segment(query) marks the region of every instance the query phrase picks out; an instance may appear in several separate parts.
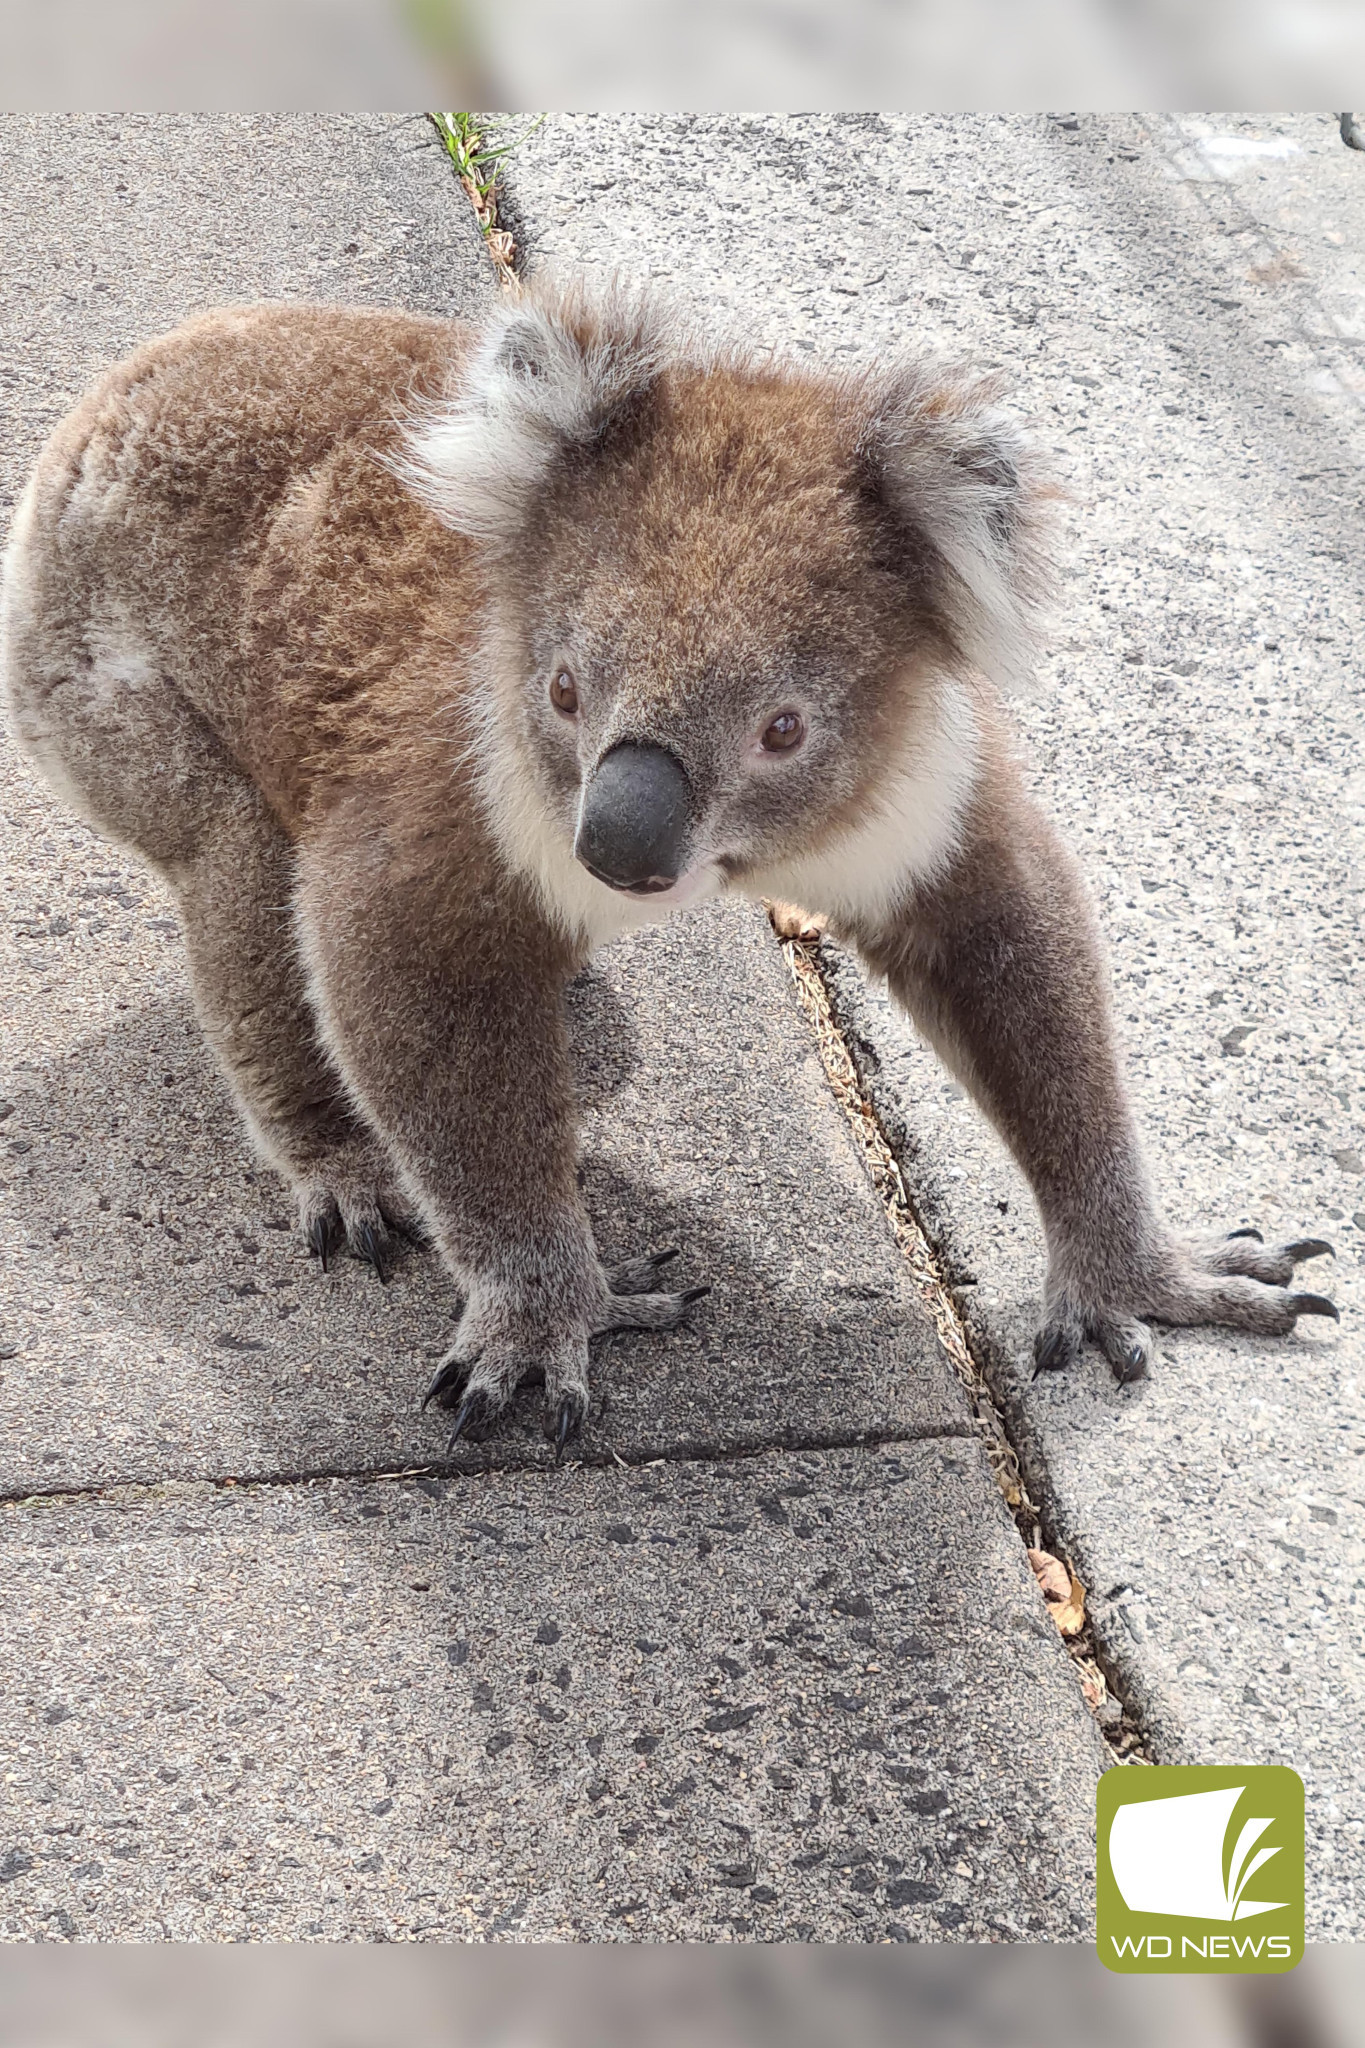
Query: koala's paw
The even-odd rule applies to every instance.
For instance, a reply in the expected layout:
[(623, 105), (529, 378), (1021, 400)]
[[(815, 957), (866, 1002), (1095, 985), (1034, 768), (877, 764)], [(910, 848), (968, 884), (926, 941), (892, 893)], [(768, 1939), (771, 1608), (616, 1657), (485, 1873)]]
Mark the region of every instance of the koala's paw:
[(382, 1284), (386, 1284), (401, 1240), (418, 1245), (426, 1242), (421, 1220), (400, 1187), (391, 1166), (379, 1145), (362, 1138), (339, 1146), (312, 1169), (295, 1179), (301, 1225), (308, 1247), (326, 1273), (332, 1255), (344, 1246), (371, 1266)]
[(1336, 1304), (1322, 1294), (1292, 1288), (1296, 1265), (1333, 1252), (1327, 1240), (1306, 1237), (1267, 1247), (1255, 1230), (1241, 1229), (1224, 1236), (1185, 1242), (1170, 1240), (1161, 1255), (1121, 1286), (1104, 1289), (1104, 1305), (1077, 1300), (1068, 1289), (1049, 1301), (1048, 1315), (1034, 1342), (1035, 1373), (1063, 1369), (1075, 1362), (1086, 1339), (1100, 1345), (1120, 1385), (1143, 1377), (1153, 1355), (1153, 1338), (1146, 1319), (1173, 1326), (1220, 1325), (1276, 1337), (1292, 1331), (1300, 1315), (1318, 1315), (1340, 1320)]
[(554, 1437), (557, 1457), (580, 1428), (587, 1412), (589, 1317), (566, 1310), (554, 1316), (509, 1288), (480, 1283), (466, 1303), (452, 1348), (441, 1361), (423, 1399), (423, 1409), (433, 1403), (454, 1412), (447, 1453), (463, 1438), (478, 1439), (497, 1421), (523, 1380), (544, 1377), (546, 1432)]
[(593, 1336), (624, 1329), (669, 1329), (682, 1321), (692, 1303), (711, 1291), (703, 1285), (675, 1293), (657, 1291), (660, 1269), (677, 1254), (674, 1248), (602, 1270), (587, 1312), (547, 1315), (540, 1297), (529, 1307), (524, 1294), (512, 1288), (481, 1283), (465, 1306), (452, 1348), (441, 1361), (423, 1399), (423, 1409), (432, 1403), (455, 1412), (447, 1452), (463, 1437), (481, 1436), (498, 1418), (523, 1380), (543, 1378), (545, 1390), (544, 1426), (559, 1459), (582, 1428), (588, 1409), (588, 1339)]
[(710, 1285), (699, 1285), (676, 1292), (658, 1290), (661, 1270), (679, 1254), (676, 1246), (602, 1269), (606, 1295), (592, 1329), (593, 1336), (629, 1329), (671, 1330), (684, 1320), (691, 1305), (711, 1293)]
[(828, 918), (823, 914), (812, 914), (800, 906), (789, 902), (774, 900), (766, 903), (772, 927), (780, 939), (816, 943), (822, 938), (828, 926)]

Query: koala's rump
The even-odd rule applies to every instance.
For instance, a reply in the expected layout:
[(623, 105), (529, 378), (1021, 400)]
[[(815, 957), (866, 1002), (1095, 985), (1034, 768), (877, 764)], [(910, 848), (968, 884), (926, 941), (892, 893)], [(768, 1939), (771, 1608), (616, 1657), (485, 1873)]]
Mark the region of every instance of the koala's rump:
[(193, 709), (294, 831), (325, 786), (404, 723), (402, 697), (415, 687), (430, 613), (443, 610), (436, 637), (457, 641), (470, 606), (461, 572), (467, 547), (405, 494), (383, 463), (407, 410), (441, 391), (464, 342), (459, 325), (400, 313), (264, 305), (209, 313), (147, 346), (105, 376), (51, 436), (17, 514), (5, 565), (5, 672), (17, 729), (52, 778), (77, 799), (93, 733), (117, 734), (131, 775), (142, 720), (119, 716), (137, 694), (172, 693)]

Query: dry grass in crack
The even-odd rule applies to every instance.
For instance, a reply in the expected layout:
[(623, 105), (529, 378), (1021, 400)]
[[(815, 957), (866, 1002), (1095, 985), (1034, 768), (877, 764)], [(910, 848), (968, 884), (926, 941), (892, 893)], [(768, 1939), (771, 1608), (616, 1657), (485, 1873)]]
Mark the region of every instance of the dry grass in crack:
[(511, 141), (493, 146), (482, 124), (488, 118), (471, 112), (433, 112), (429, 116), (472, 205), (500, 285), (515, 286), (516, 247), (511, 233), (498, 224), (497, 185), (503, 160), (524, 142), (545, 117), (541, 116), (521, 135)]
[[(1031, 1554), (1039, 1552), (1042, 1518), (1027, 1489), (1016, 1455), (988, 1386), (970, 1348), (967, 1333), (935, 1253), (915, 1215), (899, 1167), (833, 1015), (825, 982), (816, 963), (820, 925), (786, 904), (769, 908), (800, 1002), (815, 1031), (827, 1080), (845, 1115), (941, 1343), (961, 1381), (997, 1485)], [(1096, 1659), (1082, 1600), (1061, 1635), (1077, 1671), (1085, 1700), (1114, 1750), (1128, 1761), (1143, 1762), (1141, 1734), (1110, 1689)], [(1071, 1585), (1081, 1584), (1066, 1565)]]
[(854, 1064), (833, 1016), (823, 980), (813, 958), (813, 943), (807, 940), (787, 938), (782, 947), (802, 1005), (815, 1030), (828, 1081), (845, 1114), (942, 1345), (966, 1391), (997, 1485), (1029, 1542), (1037, 1544), (1040, 1516), (1029, 1496), (1013, 1447), (1009, 1444), (991, 1396), (969, 1348), (965, 1330), (936, 1257), (910, 1205), (902, 1175), (873, 1108), (862, 1089)]

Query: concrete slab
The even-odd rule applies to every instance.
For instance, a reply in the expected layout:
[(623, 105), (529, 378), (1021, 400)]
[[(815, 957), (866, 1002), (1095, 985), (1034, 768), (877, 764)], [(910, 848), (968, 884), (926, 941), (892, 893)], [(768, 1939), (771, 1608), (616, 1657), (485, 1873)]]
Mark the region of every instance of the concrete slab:
[(1191, 123), (998, 117), (557, 117), (530, 139), (511, 172), (541, 255), (655, 275), (761, 334), (839, 359), (902, 341), (934, 343), (1007, 368), (1065, 471), (1076, 501), (1071, 560), (1041, 697), (1020, 712), (1034, 780), (1084, 858), (1113, 948), (1119, 1013), (1161, 1188), (1177, 1222), (1335, 1236), (1337, 1267), (1308, 1274), (1340, 1299), (1346, 1320), (1270, 1345), (1211, 1331), (1172, 1334), (1150, 1386), (1118, 1396), (1098, 1360), (1069, 1380), (1028, 1383), (1026, 1349), (1041, 1282), (1041, 1247), (1027, 1194), (969, 1104), (877, 999), (842, 976), (843, 1008), (916, 1193), (965, 1292), (964, 1301), (1059, 1532), (1088, 1587), (1104, 1651), (1167, 1761), (1285, 1761), (1308, 1783), (1311, 1934), (1358, 1931), (1365, 1871), (1365, 1780), (1355, 1734), (1365, 1693), (1358, 1650), (1362, 1571), (1360, 1262), (1365, 1242), (1359, 983), (1361, 774), (1356, 656), (1365, 628), (1358, 506), (1365, 168), (1328, 115)]
[[(29, 971), (15, 974), (5, 1007), (9, 1071), (0, 1213), (0, 1487), (10, 1495), (114, 1481), (393, 1469), (442, 1459), (449, 1421), (417, 1404), (453, 1329), (459, 1299), (432, 1255), (408, 1255), (385, 1290), (359, 1262), (341, 1261), (325, 1278), (305, 1251), (281, 1184), (256, 1164), (192, 1018), (174, 925), (141, 874), (117, 874), (134, 909), (83, 894), (111, 863), (106, 849), (80, 844), (66, 861), (36, 852), (32, 885), (70, 934), (9, 943)], [(617, 1337), (595, 1348), (595, 1407), (583, 1454), (629, 1457), (964, 1432), (967, 1410), (824, 1080), (760, 913), (715, 909), (681, 934), (643, 933), (604, 957), (571, 992), (585, 1111), (585, 1186), (605, 1256), (679, 1243), (685, 1273), (716, 1288), (682, 1332)], [(459, 1449), (459, 1468), (549, 1461), (536, 1389), (524, 1389), (512, 1419), (484, 1445)]]
[(0, 485), (6, 511), (46, 433), (95, 375), (144, 340), (211, 305), (271, 298), (402, 304), (425, 313), (450, 312), (493, 290), (479, 236), (466, 208), (453, 204), (454, 173), (423, 116), (356, 113), (340, 119), (322, 113), (5, 115), (0, 115), (0, 347), (4, 376)]
[(0, 1621), (0, 1938), (163, 1939), (901, 1939), (1080, 1938), (1090, 1926), (1093, 1792), (1104, 1751), (1041, 1599), (1021, 1599), (1019, 1540), (974, 1446), (948, 1443), (594, 1472), (250, 1488), (168, 1487), (148, 1496), (11, 1504), (0, 1516), (5, 1602)]

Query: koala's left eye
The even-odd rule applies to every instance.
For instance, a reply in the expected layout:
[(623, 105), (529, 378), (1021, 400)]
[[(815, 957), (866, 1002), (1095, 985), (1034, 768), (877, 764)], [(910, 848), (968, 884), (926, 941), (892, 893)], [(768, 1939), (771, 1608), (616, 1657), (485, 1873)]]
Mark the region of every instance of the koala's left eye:
[(772, 720), (763, 732), (760, 744), (765, 752), (783, 752), (792, 750), (800, 744), (805, 735), (805, 724), (799, 714), (793, 711), (784, 711)]
[(562, 667), (554, 676), (550, 685), (550, 698), (555, 708), (566, 717), (573, 717), (579, 708), (576, 683), (571, 673)]

